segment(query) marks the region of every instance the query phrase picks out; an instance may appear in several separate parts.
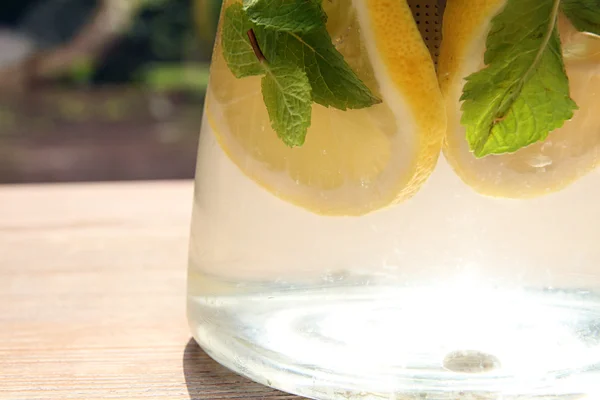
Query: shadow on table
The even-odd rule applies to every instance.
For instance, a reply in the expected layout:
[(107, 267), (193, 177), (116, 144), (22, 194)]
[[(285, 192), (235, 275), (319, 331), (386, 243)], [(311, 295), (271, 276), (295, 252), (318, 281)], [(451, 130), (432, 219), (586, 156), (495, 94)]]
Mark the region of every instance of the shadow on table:
[(230, 371), (213, 360), (202, 350), (192, 337), (188, 342), (183, 353), (183, 367), (188, 393), (192, 400), (244, 399), (251, 400), (267, 400), (271, 399), (282, 400), (302, 400), (302, 398), (294, 396), (257, 384)]

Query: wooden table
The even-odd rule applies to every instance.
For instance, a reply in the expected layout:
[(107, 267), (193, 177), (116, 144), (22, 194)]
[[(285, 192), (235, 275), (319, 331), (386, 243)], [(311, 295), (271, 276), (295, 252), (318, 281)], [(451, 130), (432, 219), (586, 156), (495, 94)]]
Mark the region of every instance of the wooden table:
[(0, 186), (0, 399), (165, 399), (292, 399), (296, 397), (262, 387), (232, 373), (212, 361), (190, 338), (185, 317), (185, 283), (188, 234), (192, 201), (192, 182), (174, 182)]

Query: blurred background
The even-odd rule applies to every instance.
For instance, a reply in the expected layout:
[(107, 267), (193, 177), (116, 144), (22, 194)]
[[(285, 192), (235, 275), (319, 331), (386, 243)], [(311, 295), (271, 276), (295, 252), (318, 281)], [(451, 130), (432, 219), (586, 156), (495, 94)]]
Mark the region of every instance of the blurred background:
[(210, 60), (221, 0), (0, 0), (0, 183), (13, 183), (177, 179), (192, 178)]

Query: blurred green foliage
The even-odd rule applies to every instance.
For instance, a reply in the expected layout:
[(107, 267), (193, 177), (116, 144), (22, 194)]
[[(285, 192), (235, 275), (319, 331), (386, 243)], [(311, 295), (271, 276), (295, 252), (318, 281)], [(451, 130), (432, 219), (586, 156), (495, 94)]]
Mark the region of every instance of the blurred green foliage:
[(191, 91), (204, 92), (208, 83), (208, 66), (193, 64), (188, 65), (184, 64), (155, 64), (148, 67), (142, 74), (142, 78), (146, 86), (151, 90), (159, 92), (178, 91)]
[(200, 42), (197, 37), (192, 10), (193, 0), (152, 0), (142, 8), (125, 34), (96, 65), (95, 72), (91, 78), (91, 82), (96, 84), (107, 83), (128, 83), (145, 84), (145, 79), (148, 75), (148, 70), (157, 64), (186, 64), (186, 69), (190, 68), (190, 64), (198, 64), (197, 68), (205, 70), (205, 63), (209, 60), (204, 55), (204, 49), (200, 47)]
[[(142, 0), (142, 4), (128, 28), (100, 59), (82, 59), (73, 64), (56, 79), (57, 83), (74, 86), (89, 85), (123, 84), (140, 86), (159, 91), (204, 91), (207, 81), (208, 69), (221, 1), (217, 0)], [(48, 36), (39, 33), (65, 25), (73, 26), (82, 25), (91, 18), (90, 10), (102, 0), (1, 0), (0, 13), (0, 26), (11, 27), (31, 35)], [(70, 11), (51, 14), (39, 10), (66, 10)], [(65, 32), (56, 32), (57, 37), (65, 37)], [(48, 15), (47, 22), (43, 15)], [(74, 5), (66, 7), (67, 3)]]
[(5, 26), (15, 26), (24, 16), (29, 10), (38, 5), (44, 0), (1, 0), (0, 15), (0, 25)]

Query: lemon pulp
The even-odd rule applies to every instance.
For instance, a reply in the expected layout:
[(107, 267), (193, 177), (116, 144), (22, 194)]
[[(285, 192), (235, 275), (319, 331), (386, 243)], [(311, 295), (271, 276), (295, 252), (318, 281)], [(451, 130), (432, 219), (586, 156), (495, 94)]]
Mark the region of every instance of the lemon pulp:
[[(206, 104), (206, 114), (220, 145), (232, 161), (249, 177), (278, 197), (314, 212), (326, 215), (361, 215), (409, 198), (416, 192), (433, 170), (439, 154), (445, 128), (445, 114), (433, 63), (405, 0), (369, 0), (335, 1), (323, 3), (329, 17), (328, 26), (336, 46), (359, 77), (378, 95), (383, 98), (383, 103), (366, 109), (343, 111), (318, 105), (313, 106), (312, 123), (303, 147), (287, 148), (272, 129), (260, 89), (260, 77), (236, 79), (229, 70), (223, 58), (220, 40), (216, 43)], [(224, 8), (237, 1), (225, 1)]]
[(507, 0), (448, 0), (444, 17), (443, 38), (439, 63), (439, 76), (448, 115), (448, 130), (444, 148), (445, 156), (463, 181), (481, 194), (509, 198), (528, 198), (555, 192), (566, 187), (595, 168), (600, 161), (600, 114), (597, 109), (600, 102), (600, 38), (576, 30), (563, 15), (558, 19), (567, 73), (569, 78), (572, 98), (577, 102), (579, 109), (571, 120), (566, 122), (563, 127), (550, 133), (547, 139), (512, 153), (477, 159), (468, 149), (465, 129), (461, 124), (460, 98), (464, 82), (464, 78), (484, 67), (483, 58), (485, 50), (485, 42), (491, 26), (491, 20), (502, 8)]

